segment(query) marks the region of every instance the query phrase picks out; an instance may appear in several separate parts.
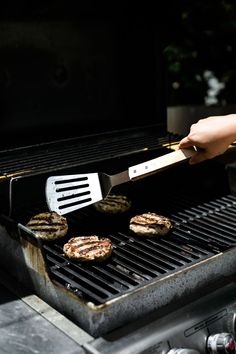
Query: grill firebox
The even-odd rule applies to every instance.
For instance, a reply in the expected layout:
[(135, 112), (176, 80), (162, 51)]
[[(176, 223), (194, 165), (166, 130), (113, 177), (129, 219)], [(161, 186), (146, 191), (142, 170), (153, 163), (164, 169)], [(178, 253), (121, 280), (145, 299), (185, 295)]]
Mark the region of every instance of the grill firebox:
[[(63, 255), (62, 245), (65, 241), (55, 242), (51, 247), (49, 243), (43, 245), (43, 253), (50, 272), (51, 279), (59, 283), (79, 296), (98, 305), (102, 304), (170, 275), (229, 249), (236, 245), (236, 198), (231, 195), (227, 195), (202, 204), (197, 207), (188, 207), (189, 203), (185, 199), (186, 206), (185, 213), (176, 206), (176, 212), (169, 214), (175, 226), (169, 236), (158, 238), (148, 238), (136, 237), (128, 231), (128, 216), (121, 230), (98, 232), (111, 239), (114, 247), (111, 259), (103, 264), (88, 265), (68, 260)], [(88, 223), (95, 218), (89, 213), (86, 217), (84, 228), (86, 234), (91, 228)], [(81, 223), (78, 222), (78, 229)]]
[[(8, 270), (50, 304), (70, 318), (95, 337), (136, 319), (186, 296), (194, 293), (208, 284), (216, 282), (219, 278), (236, 273), (235, 251), (236, 237), (235, 227), (236, 205), (236, 197), (230, 194), (224, 167), (221, 163), (209, 162), (195, 168), (185, 163), (174, 168), (149, 177), (144, 180), (131, 183), (115, 189), (113, 193), (126, 193), (132, 201), (132, 207), (126, 214), (109, 216), (100, 213), (90, 206), (68, 215), (69, 233), (64, 239), (51, 242), (42, 241), (24, 226), (32, 215), (47, 210), (46, 205), (42, 203), (42, 198), (36, 199), (34, 189), (45, 181), (44, 174), (33, 174), (11, 181), (12, 201), (11, 215), (1, 214), (1, 223), (4, 228), (0, 242), (2, 264), (7, 266)], [(80, 263), (67, 259), (63, 254), (62, 246), (70, 237), (91, 234), (108, 237), (112, 240), (114, 247), (111, 258), (101, 263)], [(159, 238), (141, 238), (132, 234), (128, 227), (130, 217), (145, 211), (152, 211), (170, 217), (174, 226), (169, 235)], [(31, 188), (28, 192), (29, 197), (24, 205), (18, 205), (19, 197), (26, 187)], [(121, 165), (126, 164), (130, 156), (115, 161)]]

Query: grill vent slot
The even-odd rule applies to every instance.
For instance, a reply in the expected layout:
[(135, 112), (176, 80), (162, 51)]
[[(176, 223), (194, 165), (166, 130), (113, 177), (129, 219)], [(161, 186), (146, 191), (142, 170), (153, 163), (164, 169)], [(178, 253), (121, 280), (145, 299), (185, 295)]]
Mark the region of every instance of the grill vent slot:
[(170, 144), (176, 137), (172, 134), (158, 138), (158, 133), (154, 128), (146, 135), (142, 130), (139, 133), (125, 132), (114, 140), (114, 136), (107, 136), (103, 139), (100, 137), (92, 137), (90, 140), (81, 138), (64, 140), (52, 143), (38, 145), (4, 151), (0, 151), (0, 155), (1, 165), (0, 174), (5, 176), (15, 173), (24, 175), (33, 173), (46, 172), (75, 167), (76, 166), (102, 161), (119, 156), (127, 156), (145, 151), (158, 150), (164, 145)]

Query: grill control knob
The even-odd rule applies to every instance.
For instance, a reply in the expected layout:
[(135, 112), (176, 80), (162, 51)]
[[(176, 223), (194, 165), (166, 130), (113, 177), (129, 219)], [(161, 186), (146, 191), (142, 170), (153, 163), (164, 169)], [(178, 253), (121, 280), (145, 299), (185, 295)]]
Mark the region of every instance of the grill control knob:
[(234, 338), (232, 334), (228, 333), (222, 333), (218, 334), (210, 335), (207, 340), (207, 346), (208, 350), (211, 354), (222, 353), (235, 353), (236, 347), (235, 339)]
[(200, 354), (199, 352), (193, 349), (185, 348), (173, 348), (166, 354)]
[(234, 335), (236, 334), (236, 313), (232, 312), (229, 312), (227, 316), (224, 317), (224, 324), (227, 329), (227, 331), (228, 331)]

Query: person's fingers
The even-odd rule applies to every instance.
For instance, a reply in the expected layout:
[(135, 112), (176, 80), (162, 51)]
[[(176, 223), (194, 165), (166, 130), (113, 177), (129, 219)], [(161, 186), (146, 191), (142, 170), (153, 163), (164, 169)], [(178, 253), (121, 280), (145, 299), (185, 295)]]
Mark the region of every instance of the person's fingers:
[(203, 152), (196, 152), (196, 154), (191, 157), (189, 161), (190, 164), (192, 165), (205, 161), (207, 159), (208, 159), (205, 153)]
[(185, 148), (193, 146), (193, 143), (188, 139), (190, 138), (186, 137), (182, 139), (179, 144), (179, 148)]

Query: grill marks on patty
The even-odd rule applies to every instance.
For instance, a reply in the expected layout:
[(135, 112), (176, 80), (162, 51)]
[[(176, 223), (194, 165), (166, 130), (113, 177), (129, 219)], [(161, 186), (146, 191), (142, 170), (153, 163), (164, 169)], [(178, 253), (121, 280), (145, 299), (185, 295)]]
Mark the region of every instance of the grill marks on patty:
[(131, 201), (124, 195), (116, 195), (110, 194), (103, 200), (99, 201), (99, 202), (94, 204), (95, 209), (99, 211), (104, 213), (115, 214), (122, 213), (130, 209), (131, 205)]
[(106, 259), (111, 255), (112, 249), (112, 243), (110, 239), (106, 238), (100, 238), (95, 235), (91, 236), (87, 236), (73, 237), (63, 246), (63, 250), (65, 254), (68, 258), (74, 259), (80, 261), (102, 261)]
[(140, 236), (163, 236), (167, 234), (171, 229), (172, 228), (172, 224), (170, 219), (164, 216), (149, 212), (138, 215), (135, 216), (130, 219), (129, 227), (131, 231)]
[(60, 215), (55, 212), (45, 212), (36, 215), (32, 217), (28, 223), (26, 225), (30, 230), (34, 232), (37, 236), (45, 240), (54, 240), (58, 238), (62, 237), (66, 235), (68, 230), (68, 226), (66, 218)]

